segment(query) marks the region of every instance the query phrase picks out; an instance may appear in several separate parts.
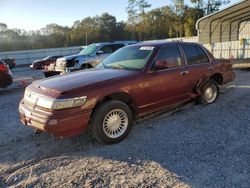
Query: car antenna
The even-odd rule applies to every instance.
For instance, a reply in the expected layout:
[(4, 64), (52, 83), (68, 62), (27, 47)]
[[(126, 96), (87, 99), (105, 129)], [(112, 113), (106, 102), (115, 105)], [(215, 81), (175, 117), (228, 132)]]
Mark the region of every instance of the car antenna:
[[(88, 34), (86, 29), (85, 38), (86, 36), (85, 40), (86, 44), (85, 45), (87, 48), (88, 44)], [(86, 55), (86, 61), (87, 59), (87, 53)]]

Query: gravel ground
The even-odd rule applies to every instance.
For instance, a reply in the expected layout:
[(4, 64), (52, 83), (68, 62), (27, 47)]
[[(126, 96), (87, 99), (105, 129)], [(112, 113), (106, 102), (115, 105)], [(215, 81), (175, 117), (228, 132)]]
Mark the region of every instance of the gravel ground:
[(34, 81), (38, 79), (44, 78), (44, 75), (42, 71), (38, 70), (33, 70), (28, 67), (19, 67), (11, 70), (13, 77), (13, 84), (12, 84), (6, 89), (4, 89), (0, 88), (0, 92), (3, 91), (13, 90), (18, 89), (25, 87), (33, 81)]
[(136, 124), (126, 140), (116, 145), (102, 145), (93, 139), (89, 133), (71, 138), (65, 139), (58, 139), (48, 134), (35, 135), (31, 129), (25, 127), (19, 122), (18, 113), (18, 104), (25, 89), (12, 89), (0, 91), (0, 187), (106, 187), (249, 187), (250, 183), (250, 82), (250, 71), (237, 71), (237, 80), (223, 88), (217, 103), (207, 106), (196, 105), (192, 102), (182, 106), (170, 112), (143, 120)]

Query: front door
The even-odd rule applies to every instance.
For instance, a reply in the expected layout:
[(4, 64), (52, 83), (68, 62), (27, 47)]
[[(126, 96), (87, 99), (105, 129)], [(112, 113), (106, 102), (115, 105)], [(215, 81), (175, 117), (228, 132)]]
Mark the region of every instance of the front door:
[[(190, 88), (188, 87), (187, 70), (184, 64), (183, 58), (180, 52), (179, 46), (176, 44), (171, 44), (161, 47), (154, 61), (154, 63), (150, 70), (147, 74), (147, 81), (148, 85), (147, 89), (147, 93), (146, 93), (148, 101), (144, 108), (148, 110), (159, 108), (179, 102), (188, 99), (190, 96)], [(154, 70), (154, 64), (159, 61), (167, 63), (167, 67), (159, 70)]]

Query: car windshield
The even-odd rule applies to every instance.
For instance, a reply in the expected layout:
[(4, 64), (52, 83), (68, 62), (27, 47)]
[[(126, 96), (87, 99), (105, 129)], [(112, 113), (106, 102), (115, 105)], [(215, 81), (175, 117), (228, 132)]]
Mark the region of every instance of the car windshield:
[(41, 60), (46, 60), (50, 59), (51, 56), (48, 56), (44, 58)]
[(94, 53), (99, 46), (95, 44), (92, 44), (88, 46), (82, 50), (79, 54), (82, 55), (90, 55)]
[(154, 49), (154, 47), (152, 46), (131, 46), (123, 48), (122, 48), (117, 51), (103, 61), (101, 66), (102, 66), (105, 68), (115, 68), (119, 69), (138, 70), (142, 70), (145, 66), (152, 53)]

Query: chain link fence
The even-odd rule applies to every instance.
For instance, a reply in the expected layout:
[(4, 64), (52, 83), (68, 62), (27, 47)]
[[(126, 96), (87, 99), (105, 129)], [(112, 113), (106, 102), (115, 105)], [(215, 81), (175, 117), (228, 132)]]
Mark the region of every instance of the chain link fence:
[(204, 44), (204, 45), (207, 49), (211, 51), (211, 52), (215, 57), (216, 58), (223, 59), (221, 58), (228, 59), (246, 59), (250, 58), (250, 39), (242, 39), (244, 40), (232, 41), (224, 42), (220, 42), (209, 44)]
[(77, 46), (75, 47), (56, 48), (44, 49), (31, 50), (19, 51), (1, 52), (0, 53), (0, 59), (11, 58), (15, 58), (16, 60), (17, 65), (27, 65), (31, 64), (34, 60), (41, 59), (47, 56), (58, 55), (66, 56), (69, 55), (78, 53), (85, 47), (83, 46)]
[[(34, 60), (41, 59), (47, 56), (54, 55), (60, 55), (65, 56), (78, 53), (81, 52), (79, 51), (85, 47), (83, 46), (75, 46), (77, 47), (56, 48), (46, 49), (30, 50), (22, 51), (0, 52), (0, 59), (9, 58), (15, 58), (16, 60), (17, 65), (27, 65), (31, 64)], [(235, 41), (222, 42), (218, 42), (210, 44), (202, 44), (216, 57), (214, 58), (223, 59), (237, 59), (235, 60), (244, 59), (250, 59), (250, 39), (245, 39), (241, 40)], [(173, 41), (194, 42), (198, 42), (198, 37), (190, 37), (186, 38), (176, 38), (160, 40), (161, 41)]]

